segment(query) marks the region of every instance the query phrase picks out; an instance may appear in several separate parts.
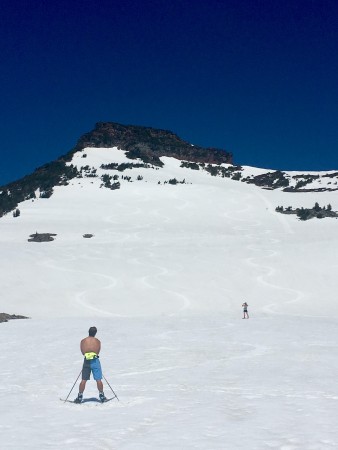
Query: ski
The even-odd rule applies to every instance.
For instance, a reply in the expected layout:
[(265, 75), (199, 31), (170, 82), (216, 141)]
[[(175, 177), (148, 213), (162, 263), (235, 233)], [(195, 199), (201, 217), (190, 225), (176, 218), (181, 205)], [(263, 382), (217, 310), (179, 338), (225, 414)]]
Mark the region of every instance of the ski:
[(76, 401), (65, 399), (60, 398), (59, 400), (65, 403), (67, 403), (65, 402), (69, 403), (78, 404), (74, 402)]
[(99, 402), (102, 403), (106, 403), (116, 398), (117, 397), (113, 397), (109, 398), (105, 398), (107, 399), (102, 402), (101, 401), (100, 399)]
[(100, 402), (102, 401), (96, 398), (84, 399), (83, 399), (81, 403), (78, 403), (73, 400), (64, 399), (60, 398), (60, 402), (61, 401), (69, 403), (76, 404), (91, 403), (89, 402), (96, 403), (106, 403), (118, 397), (110, 397), (112, 398), (107, 398), (104, 402)]

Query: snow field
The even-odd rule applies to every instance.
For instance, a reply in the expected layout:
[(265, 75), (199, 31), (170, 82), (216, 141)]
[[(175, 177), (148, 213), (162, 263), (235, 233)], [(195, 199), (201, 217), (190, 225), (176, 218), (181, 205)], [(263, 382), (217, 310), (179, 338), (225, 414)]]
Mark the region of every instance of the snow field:
[[(7, 449), (118, 449), (293, 450), (324, 450), (338, 447), (338, 434), (335, 423), (338, 397), (335, 380), (337, 371), (337, 316), (336, 285), (338, 239), (336, 219), (300, 222), (294, 217), (275, 213), (275, 206), (312, 206), (316, 202), (338, 209), (336, 192), (293, 194), (264, 190), (237, 181), (211, 177), (206, 173), (180, 168), (178, 161), (163, 157), (165, 165), (162, 169), (132, 169), (123, 173), (132, 177), (134, 182), (121, 181), (121, 190), (111, 191), (100, 187), (100, 179), (74, 179), (68, 187), (58, 187), (51, 198), (25, 202), (20, 205), (21, 216), (15, 219), (9, 215), (0, 220), (0, 243), (1, 311), (31, 316), (31, 320), (0, 324), (0, 334), (4, 347), (1, 353), (2, 382), (0, 387), (2, 446)], [(102, 343), (102, 364), (105, 375), (120, 399), (104, 405), (88, 402), (82, 405), (63, 404), (58, 399), (67, 395), (81, 369), (80, 341), (92, 325), (97, 325)], [(124, 152), (110, 149), (86, 149), (87, 159), (75, 154), (80, 166), (125, 161)], [(36, 231), (57, 233), (55, 241), (48, 243), (28, 243), (28, 236)], [(242, 320), (241, 305), (245, 299), (249, 305), (250, 320)], [(95, 382), (90, 381), (85, 394), (88, 399), (97, 396)], [(174, 177), (187, 183), (172, 186), (162, 183)], [(85, 233), (95, 234), (91, 240), (82, 238)], [(135, 182), (138, 173), (145, 178)]]
[[(335, 424), (338, 396), (331, 374), (336, 372), (337, 330), (335, 321), (306, 318), (301, 321), (297, 318), (230, 320), (223, 316), (210, 314), (206, 316), (195, 315), (151, 318), (111, 318), (95, 320), (102, 343), (101, 362), (105, 376), (120, 399), (103, 405), (93, 402), (77, 405), (65, 404), (57, 399), (67, 395), (81, 368), (82, 361), (77, 344), (94, 321), (87, 319), (53, 319), (10, 322), (1, 326), (0, 335), (8, 343), (1, 357), (3, 370), (1, 396), (2, 412), (1, 428), (3, 448), (141, 449), (158, 448), (211, 449), (327, 449), (336, 447), (338, 440)], [(84, 397), (89, 399), (97, 396), (95, 383), (89, 380)], [(75, 398), (77, 391), (75, 387), (70, 397)], [(109, 395), (109, 387), (105, 385), (105, 393)]]

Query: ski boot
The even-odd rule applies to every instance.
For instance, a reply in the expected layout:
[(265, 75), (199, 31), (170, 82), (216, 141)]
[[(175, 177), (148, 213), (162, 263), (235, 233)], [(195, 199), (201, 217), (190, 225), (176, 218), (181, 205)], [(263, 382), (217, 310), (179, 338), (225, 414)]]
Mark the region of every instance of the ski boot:
[(79, 393), (77, 397), (74, 401), (74, 403), (79, 404), (82, 402), (83, 398), (83, 394), (81, 393)]
[(99, 397), (101, 402), (103, 403), (107, 401), (107, 397), (106, 399), (105, 395), (103, 391), (101, 392), (99, 392)]

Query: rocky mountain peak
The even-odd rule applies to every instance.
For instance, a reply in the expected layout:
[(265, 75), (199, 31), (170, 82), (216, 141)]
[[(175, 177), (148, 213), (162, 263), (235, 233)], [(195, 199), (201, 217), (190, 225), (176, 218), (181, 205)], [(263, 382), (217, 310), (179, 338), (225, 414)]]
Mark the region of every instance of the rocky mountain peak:
[(177, 159), (203, 163), (218, 164), (225, 163), (232, 164), (232, 154), (224, 150), (213, 148), (206, 148), (192, 145), (179, 137), (171, 131), (140, 126), (130, 125), (123, 125), (112, 122), (99, 122), (91, 132), (87, 133), (81, 137), (75, 149), (77, 151), (87, 147), (117, 147), (127, 151), (127, 156), (131, 159), (140, 158), (145, 162), (160, 166), (163, 165), (159, 158), (163, 156), (173, 157)]

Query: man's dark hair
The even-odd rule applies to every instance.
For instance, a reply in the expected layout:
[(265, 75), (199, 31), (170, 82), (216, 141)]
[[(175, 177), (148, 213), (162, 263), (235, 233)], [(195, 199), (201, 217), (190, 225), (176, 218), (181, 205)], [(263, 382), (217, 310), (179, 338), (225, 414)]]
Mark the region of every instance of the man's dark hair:
[(95, 336), (97, 332), (97, 328), (95, 327), (90, 327), (89, 332), (89, 336), (93, 337)]

